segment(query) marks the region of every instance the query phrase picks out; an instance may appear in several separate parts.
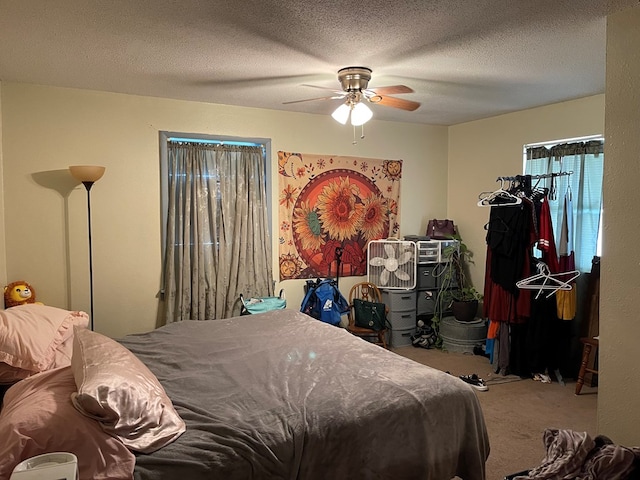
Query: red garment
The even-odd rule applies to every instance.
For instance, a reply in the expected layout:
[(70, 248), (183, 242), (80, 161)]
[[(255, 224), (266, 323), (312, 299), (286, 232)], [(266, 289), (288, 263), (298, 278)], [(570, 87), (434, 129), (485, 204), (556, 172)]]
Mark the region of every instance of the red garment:
[(537, 247), (542, 253), (542, 261), (547, 264), (551, 273), (559, 273), (560, 269), (553, 231), (552, 221), (547, 197), (545, 196), (541, 204), (539, 216), (539, 231)]
[[(485, 272), (485, 278), (483, 304), (483, 316), (494, 322), (503, 322), (520, 324), (526, 322), (530, 317), (532, 296), (530, 290), (515, 289), (516, 293), (509, 292), (491, 279), (492, 251), (488, 245)], [(528, 209), (529, 214), (529, 223), (527, 247), (513, 254), (522, 255), (523, 261), (519, 278), (525, 278), (531, 275), (531, 264), (530, 260), (532, 249), (538, 237), (535, 226), (534, 206), (529, 199), (523, 198), (523, 207)]]
[[(575, 261), (575, 255), (573, 251), (568, 255), (561, 255), (559, 258), (559, 266), (560, 272), (568, 272), (576, 270)], [(558, 277), (561, 278), (563, 277)]]
[[(519, 290), (517, 296), (511, 293), (498, 284), (492, 281), (490, 273), (491, 257), (491, 249), (487, 247), (487, 255), (485, 273), (484, 295), (483, 300), (483, 316), (494, 322), (523, 323), (527, 321), (530, 316), (531, 308), (531, 291), (527, 290)], [(529, 257), (529, 251), (521, 253), (527, 256), (523, 266), (523, 277), (529, 276), (531, 271)]]

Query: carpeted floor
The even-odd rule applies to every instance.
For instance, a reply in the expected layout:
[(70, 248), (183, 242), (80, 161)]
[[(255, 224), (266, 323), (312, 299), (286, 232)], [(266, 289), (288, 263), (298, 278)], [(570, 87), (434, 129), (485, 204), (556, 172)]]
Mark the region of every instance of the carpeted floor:
[(489, 387), (488, 391), (477, 391), (489, 433), (491, 451), (487, 464), (487, 480), (501, 480), (507, 475), (538, 466), (544, 457), (545, 449), (542, 440), (543, 433), (546, 428), (568, 429), (596, 435), (596, 420), (597, 388), (585, 384), (580, 395), (575, 395), (575, 381), (569, 378), (564, 386), (557, 382), (545, 383), (515, 376), (504, 376), (493, 373), (493, 367), (486, 357), (469, 354), (448, 352), (435, 349), (425, 349), (409, 346), (393, 349), (395, 353), (440, 370), (449, 372), (457, 376), (475, 373), (483, 379)]

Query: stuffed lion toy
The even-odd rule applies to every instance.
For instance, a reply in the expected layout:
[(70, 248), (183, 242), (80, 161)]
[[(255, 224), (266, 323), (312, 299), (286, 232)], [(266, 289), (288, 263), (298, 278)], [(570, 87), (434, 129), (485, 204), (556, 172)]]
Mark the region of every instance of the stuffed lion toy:
[(41, 303), (36, 301), (36, 297), (35, 292), (31, 286), (25, 281), (17, 281), (11, 283), (4, 288), (4, 300), (5, 308), (32, 303)]

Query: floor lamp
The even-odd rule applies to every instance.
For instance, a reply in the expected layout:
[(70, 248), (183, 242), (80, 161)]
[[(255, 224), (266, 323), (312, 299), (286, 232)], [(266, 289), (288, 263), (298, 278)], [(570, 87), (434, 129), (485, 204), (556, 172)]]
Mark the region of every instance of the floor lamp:
[(91, 207), (90, 192), (92, 185), (101, 178), (105, 171), (105, 167), (101, 166), (95, 166), (84, 165), (80, 166), (70, 166), (69, 170), (72, 176), (84, 184), (87, 194), (88, 231), (89, 261), (90, 291), (90, 308), (89, 329), (93, 330), (94, 315), (93, 308), (94, 303), (93, 298), (93, 272), (92, 249)]

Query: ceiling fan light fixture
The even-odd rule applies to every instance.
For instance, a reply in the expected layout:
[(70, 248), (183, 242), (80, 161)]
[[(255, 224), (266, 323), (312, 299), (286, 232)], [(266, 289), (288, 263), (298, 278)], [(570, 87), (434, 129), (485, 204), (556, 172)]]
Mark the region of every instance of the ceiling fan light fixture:
[(345, 125), (349, 117), (351, 111), (351, 107), (347, 103), (343, 103), (333, 112), (331, 116), (338, 122)]
[(364, 124), (369, 121), (373, 117), (373, 113), (370, 108), (363, 103), (359, 101), (353, 108), (351, 115), (351, 124), (354, 126), (360, 126)]

